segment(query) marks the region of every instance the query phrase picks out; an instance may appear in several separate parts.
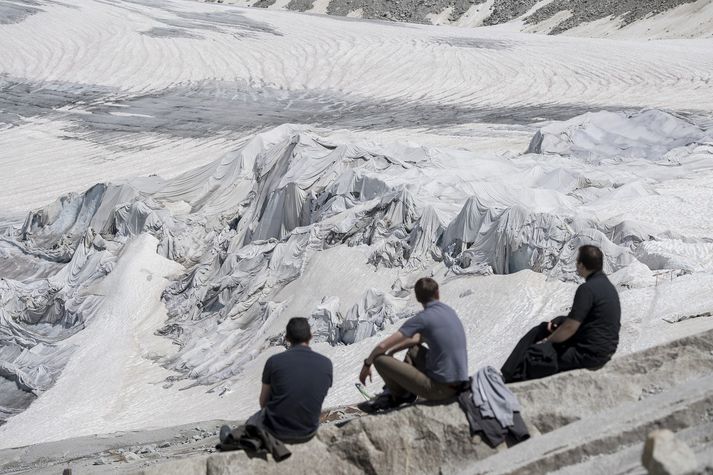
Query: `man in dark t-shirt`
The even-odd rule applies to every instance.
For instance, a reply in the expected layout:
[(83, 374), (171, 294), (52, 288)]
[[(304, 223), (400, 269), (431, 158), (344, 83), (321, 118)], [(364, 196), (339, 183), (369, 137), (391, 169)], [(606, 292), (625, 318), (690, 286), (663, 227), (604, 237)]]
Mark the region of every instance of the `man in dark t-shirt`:
[(322, 404), (333, 381), (332, 364), (328, 358), (312, 350), (308, 345), (312, 337), (309, 325), (305, 318), (292, 318), (287, 325), (286, 340), (292, 345), (287, 351), (271, 356), (265, 363), (262, 378), (262, 388), (259, 400), (262, 410), (250, 420), (261, 418), (265, 429), (284, 442), (299, 442), (308, 440), (317, 432)]
[[(503, 379), (507, 382), (521, 381), (580, 368), (598, 369), (609, 361), (617, 349), (619, 340), (621, 308), (618, 293), (602, 270), (603, 266), (603, 254), (599, 248), (589, 245), (580, 247), (577, 260), (577, 273), (586, 280), (576, 291), (571, 311), (566, 317), (558, 317), (535, 327), (522, 338), (502, 367)], [(548, 368), (543, 369), (542, 360), (547, 358), (548, 353), (553, 354)], [(537, 374), (533, 374), (536, 370), (529, 370), (537, 366)], [(538, 357), (540, 361), (531, 361)]]

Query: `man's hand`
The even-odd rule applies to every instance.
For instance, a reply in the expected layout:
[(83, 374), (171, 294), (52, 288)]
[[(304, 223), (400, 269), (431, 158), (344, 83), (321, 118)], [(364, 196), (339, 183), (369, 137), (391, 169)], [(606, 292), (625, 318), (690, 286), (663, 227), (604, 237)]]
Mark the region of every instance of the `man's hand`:
[[(407, 337), (399, 331), (397, 331), (385, 339), (376, 346), (365, 361), (372, 362), (379, 356), (384, 354), (388, 354), (392, 355), (397, 352), (415, 345), (420, 342), (420, 334), (416, 333), (411, 337)], [(359, 378), (362, 384), (365, 384), (367, 376), (371, 382), (371, 370), (370, 365), (365, 364), (361, 370)]]
[(562, 316), (558, 316), (548, 322), (547, 329), (550, 334), (554, 332), (557, 328), (561, 326), (562, 324), (566, 319), (566, 317)]
[(372, 380), (371, 366), (367, 366), (365, 363), (362, 367), (359, 377), (360, 382), (364, 385), (366, 382), (368, 376), (370, 383)]
[(576, 333), (580, 326), (582, 322), (568, 318), (566, 318), (562, 324), (546, 339), (554, 343), (561, 343), (569, 339)]

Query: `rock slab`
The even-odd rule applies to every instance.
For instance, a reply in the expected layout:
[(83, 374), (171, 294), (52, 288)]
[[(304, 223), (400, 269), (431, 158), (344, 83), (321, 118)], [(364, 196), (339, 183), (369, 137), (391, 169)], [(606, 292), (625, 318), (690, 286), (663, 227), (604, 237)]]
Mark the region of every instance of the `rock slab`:
[(665, 429), (651, 432), (647, 438), (642, 456), (642, 463), (650, 475), (686, 475), (696, 473), (698, 465), (694, 452), (684, 443), (676, 438), (673, 432)]

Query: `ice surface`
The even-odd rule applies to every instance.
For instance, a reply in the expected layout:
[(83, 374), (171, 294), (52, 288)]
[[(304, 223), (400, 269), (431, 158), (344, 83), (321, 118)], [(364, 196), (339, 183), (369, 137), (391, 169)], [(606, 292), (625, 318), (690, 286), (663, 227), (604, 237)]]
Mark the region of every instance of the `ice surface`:
[(0, 28), (2, 90), (0, 114), (0, 172), (7, 186), (0, 193), (0, 417), (12, 416), (0, 430), (0, 446), (12, 446), (85, 434), (160, 426), (203, 419), (244, 417), (255, 410), (263, 361), (280, 349), (285, 322), (294, 315), (312, 319), (316, 349), (333, 359), (336, 377), (326, 405), (352, 403), (359, 364), (372, 345), (419, 309), (412, 295), (416, 279), (429, 274), (442, 284), (442, 299), (459, 311), (468, 335), (470, 368), (501, 363), (521, 333), (534, 323), (566, 312), (577, 284), (573, 262), (579, 245), (594, 242), (606, 251), (606, 269), (620, 289), (624, 311), (621, 353), (634, 351), (708, 325), (713, 304), (713, 161), (710, 42), (637, 44), (525, 36), (492, 29), (474, 31), (358, 22), (177, 1), (164, 8), (149, 2), (77, 2), (43, 4), (42, 11)]
[[(167, 369), (167, 388), (184, 379), (189, 386), (206, 385), (219, 393), (241, 390), (246, 370), (264, 350), (278, 344), (288, 315), (311, 316), (317, 342), (327, 342), (338, 350), (375, 336), (417, 311), (409, 297), (416, 277), (434, 274), (447, 288), (493, 275), (535, 271), (555, 281), (573, 281), (576, 249), (585, 242), (600, 245), (607, 256), (606, 269), (623, 289), (657, 287), (653, 272), (665, 269), (678, 275), (711, 274), (711, 241), (694, 237), (675, 240), (671, 230), (628, 220), (600, 222), (581, 209), (621, 198), (614, 184), (602, 185), (587, 200), (570, 198), (586, 181), (572, 187), (541, 189), (542, 178), (560, 170), (560, 163), (541, 162), (539, 173), (532, 173), (529, 161), (514, 157), (497, 166), (483, 159), (459, 160), (459, 151), (387, 146), (373, 143), (330, 141), (302, 127), (282, 126), (258, 136), (211, 165), (164, 182), (139, 185), (98, 185), (79, 195), (70, 195), (29, 215), (24, 225), (4, 239), (18, 250), (51, 263), (67, 263), (51, 278), (24, 283), (6, 278), (3, 289), (4, 347), (4, 372), (22, 388), (38, 393), (59, 387), (59, 373), (86, 348), (73, 342), (86, 332), (115, 292), (108, 292), (106, 280), (134, 282), (133, 276), (120, 277), (115, 267), (135, 272), (131, 259), (136, 240), (151, 235), (158, 253), (186, 268), (162, 292), (169, 316), (156, 333), (177, 343), (176, 351), (151, 354), (151, 360)], [(309, 277), (314, 265), (325, 278), (336, 277), (346, 265), (362, 269), (362, 277), (349, 281), (350, 293), (336, 287), (326, 292)], [(337, 257), (319, 261), (314, 256), (339, 248), (360, 249), (349, 263)], [(512, 168), (508, 194), (490, 182), (503, 165)], [(672, 318), (710, 306), (709, 299), (688, 301)], [(568, 299), (561, 295), (561, 309), (527, 309), (536, 318), (564, 312)], [(578, 173), (587, 176), (602, 165), (586, 160), (578, 163)], [(487, 298), (465, 290), (457, 296), (482, 306)], [(658, 160), (639, 162), (640, 175), (661, 166)], [(656, 194), (656, 184), (652, 183), (634, 196)], [(37, 336), (41, 329), (51, 333), (53, 346)], [(381, 286), (374, 286), (368, 274), (386, 277)], [(527, 197), (539, 193), (543, 197), (527, 206)], [(294, 293), (309, 293), (313, 299), (298, 300)], [(176, 203), (186, 203), (181, 212), (172, 212)], [(422, 182), (427, 175), (439, 185)]]
[(670, 161), (676, 163), (677, 150), (682, 147), (688, 147), (701, 143), (713, 143), (713, 136), (686, 120), (658, 110), (647, 110), (631, 114), (608, 112), (589, 113), (562, 123), (549, 125), (537, 132), (527, 151), (534, 153), (555, 153), (590, 160), (615, 159), (644, 159)]

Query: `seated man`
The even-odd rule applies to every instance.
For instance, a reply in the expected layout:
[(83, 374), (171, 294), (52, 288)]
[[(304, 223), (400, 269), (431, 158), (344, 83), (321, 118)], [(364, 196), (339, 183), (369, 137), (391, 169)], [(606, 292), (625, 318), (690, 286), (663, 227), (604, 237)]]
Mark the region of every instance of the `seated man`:
[(291, 346), (288, 350), (270, 357), (265, 364), (262, 377), (262, 388), (259, 398), (261, 410), (247, 421), (247, 425), (251, 425), (264, 429), (276, 438), (287, 443), (305, 442), (313, 437), (319, 427), (322, 404), (333, 381), (332, 364), (328, 358), (311, 350), (308, 344), (312, 337), (308, 321), (304, 318), (291, 318), (287, 325), (285, 338)]
[[(462, 323), (454, 310), (439, 301), (439, 288), (434, 279), (422, 278), (415, 283), (416, 300), (423, 305), (424, 310), (407, 320), (399, 330), (378, 344), (364, 361), (359, 378), (363, 385), (367, 377), (371, 378), (371, 367), (373, 363), (388, 389), (384, 394), (360, 406), (366, 413), (395, 407), (405, 402), (413, 402), (418, 396), (428, 400), (439, 400), (451, 398), (457, 394), (464, 382), (468, 381), (466, 337)], [(400, 361), (393, 357), (396, 352), (410, 347), (404, 361)], [(420, 345), (423, 341), (429, 348)]]
[(566, 371), (582, 368), (599, 368), (609, 361), (617, 349), (619, 338), (621, 309), (617, 291), (603, 272), (603, 254), (598, 247), (586, 245), (579, 248), (577, 260), (577, 273), (587, 281), (578, 287), (570, 313), (565, 317), (558, 317), (551, 321), (536, 326), (521, 339), (501, 369), (505, 383), (539, 378)]

